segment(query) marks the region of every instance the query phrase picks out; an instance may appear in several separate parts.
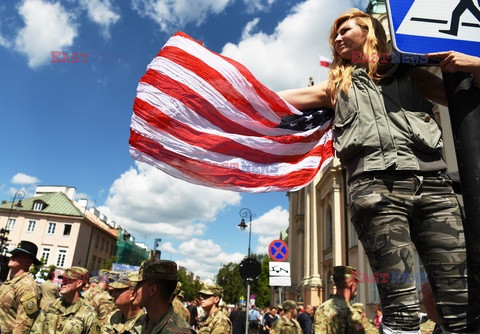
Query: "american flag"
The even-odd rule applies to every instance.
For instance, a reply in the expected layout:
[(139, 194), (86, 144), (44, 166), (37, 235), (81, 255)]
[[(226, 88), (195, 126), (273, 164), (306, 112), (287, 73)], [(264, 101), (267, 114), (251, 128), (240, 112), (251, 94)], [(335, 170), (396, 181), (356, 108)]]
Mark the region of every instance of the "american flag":
[(174, 177), (193, 183), (221, 189), (245, 192), (295, 191), (307, 185), (315, 176), (333, 157), (332, 133), (330, 124), (331, 110), (310, 111), (303, 113), (292, 106), (262, 84), (240, 63), (210, 51), (184, 33), (180, 32), (172, 36), (149, 65), (145, 74), (138, 84), (130, 130), (130, 154), (134, 159), (148, 163)]

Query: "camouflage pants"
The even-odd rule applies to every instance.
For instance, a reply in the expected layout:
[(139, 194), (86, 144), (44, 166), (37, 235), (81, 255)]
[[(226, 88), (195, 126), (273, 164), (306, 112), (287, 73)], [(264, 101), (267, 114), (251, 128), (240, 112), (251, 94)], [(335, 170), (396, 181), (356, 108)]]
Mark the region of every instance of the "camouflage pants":
[[(414, 331), (419, 329), (419, 304), (416, 286), (419, 270), (414, 271), (413, 265), (414, 243), (426, 271), (434, 294), (438, 313), (444, 324), (446, 331), (458, 333), (467, 332), (467, 313), (468, 306), (466, 251), (460, 207), (452, 188), (450, 179), (442, 172), (421, 175), (411, 172), (381, 172), (357, 177), (349, 183), (349, 192), (353, 224), (365, 250), (374, 273), (388, 273), (388, 278), (377, 283), (383, 310), (383, 323), (393, 330)], [(414, 279), (401, 279), (406, 277)]]

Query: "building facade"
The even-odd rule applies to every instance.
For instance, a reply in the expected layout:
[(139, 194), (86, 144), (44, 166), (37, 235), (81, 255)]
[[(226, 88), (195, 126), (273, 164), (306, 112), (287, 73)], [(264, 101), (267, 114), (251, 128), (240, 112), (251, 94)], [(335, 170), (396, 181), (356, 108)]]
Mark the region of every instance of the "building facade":
[(107, 224), (104, 217), (89, 211), (86, 207), (86, 200), (74, 201), (75, 187), (38, 186), (34, 196), (22, 200), (20, 208), (15, 202), (15, 210), (12, 211), (13, 203), (1, 203), (0, 208), (0, 227), (8, 230), (6, 249), (11, 250), (22, 240), (31, 241), (38, 246), (37, 259), (43, 259), (45, 266), (55, 265), (59, 270), (74, 266), (81, 266), (86, 268), (90, 271), (98, 271), (102, 263), (115, 255), (115, 249), (118, 231), (113, 227)]

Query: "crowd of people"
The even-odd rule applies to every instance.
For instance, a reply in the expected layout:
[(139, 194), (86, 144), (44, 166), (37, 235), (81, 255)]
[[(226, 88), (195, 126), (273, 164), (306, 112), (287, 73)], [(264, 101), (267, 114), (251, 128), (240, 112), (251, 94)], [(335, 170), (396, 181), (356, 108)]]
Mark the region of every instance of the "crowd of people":
[[(164, 260), (150, 260), (143, 262), (138, 272), (119, 273), (104, 271), (101, 276), (90, 277), (86, 268), (75, 266), (67, 269), (56, 278), (60, 281), (60, 289), (52, 274), (39, 286), (28, 271), (31, 265), (40, 261), (36, 258), (37, 246), (33, 243), (23, 240), (11, 253), (9, 262), (10, 278), (0, 286), (0, 334), (27, 333), (42, 334), (65, 333), (79, 334), (84, 333), (139, 333), (154, 334), (158, 333), (245, 334), (247, 325), (249, 334), (375, 333), (379, 333), (382, 311), (377, 307), (377, 316), (373, 322), (367, 318), (364, 304), (352, 302), (356, 295), (358, 279), (355, 268), (347, 266), (334, 266), (333, 279), (337, 291), (329, 300), (318, 306), (307, 305), (301, 306), (292, 300), (286, 300), (280, 305), (260, 310), (252, 304), (247, 313), (241, 306), (230, 310), (222, 301), (223, 290), (218, 284), (205, 284), (194, 301), (185, 303), (181, 284), (178, 280), (176, 262)], [(427, 284), (424, 288), (424, 302), (427, 308), (434, 310), (431, 290)], [(433, 315), (430, 320), (438, 322), (438, 315)]]

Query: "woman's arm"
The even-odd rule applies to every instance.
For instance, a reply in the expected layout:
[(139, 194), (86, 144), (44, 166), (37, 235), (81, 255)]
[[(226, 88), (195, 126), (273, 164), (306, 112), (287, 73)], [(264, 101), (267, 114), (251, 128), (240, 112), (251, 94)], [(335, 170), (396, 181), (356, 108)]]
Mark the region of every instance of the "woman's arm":
[(423, 96), (428, 99), (435, 103), (440, 104), (446, 106), (448, 105), (447, 97), (445, 91), (443, 80), (434, 74), (424, 69), (420, 68), (415, 68), (413, 71), (419, 88)]
[(276, 93), (279, 95), (296, 108), (300, 110), (304, 110), (317, 108), (326, 107), (334, 109), (329, 96), (327, 93), (327, 87), (328, 81), (324, 81), (316, 85), (303, 88), (285, 90)]
[(449, 51), (447, 52), (440, 52), (428, 54), (427, 57), (436, 58), (442, 59), (439, 65), (443, 73), (444, 72), (450, 73), (461, 72), (472, 73), (475, 84), (480, 87), (480, 59), (479, 57), (467, 55), (459, 52), (453, 51)]

